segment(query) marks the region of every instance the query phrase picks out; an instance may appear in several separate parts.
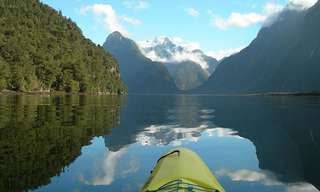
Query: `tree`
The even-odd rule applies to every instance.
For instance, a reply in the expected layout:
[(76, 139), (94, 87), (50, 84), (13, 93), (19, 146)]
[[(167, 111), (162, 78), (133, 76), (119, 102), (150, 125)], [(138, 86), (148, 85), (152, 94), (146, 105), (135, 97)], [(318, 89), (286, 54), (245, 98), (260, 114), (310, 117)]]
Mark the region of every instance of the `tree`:
[(8, 80), (10, 72), (9, 69), (7, 62), (6, 64), (2, 57), (0, 57), (0, 91), (4, 90), (2, 89), (7, 89), (8, 87)]
[[(73, 92), (98, 92), (112, 93), (125, 92), (126, 89), (120, 78), (118, 65), (112, 56), (83, 36), (81, 31), (73, 21), (63, 16), (61, 11), (59, 12), (44, 4), (36, 0), (3, 0), (0, 4), (0, 56), (2, 59), (0, 66), (4, 69), (0, 72), (0, 90), (5, 88), (16, 91), (32, 91), (47, 90)], [(108, 84), (111, 84), (112, 89), (108, 88)]]

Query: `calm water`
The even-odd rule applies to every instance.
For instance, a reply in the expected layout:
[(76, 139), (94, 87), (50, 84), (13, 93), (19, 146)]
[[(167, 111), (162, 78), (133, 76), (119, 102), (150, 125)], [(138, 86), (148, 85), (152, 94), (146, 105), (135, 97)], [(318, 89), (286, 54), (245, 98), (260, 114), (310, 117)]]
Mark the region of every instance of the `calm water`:
[(138, 191), (145, 181), (159, 156), (173, 147), (182, 146), (190, 148), (197, 152), (214, 172), (218, 179), (227, 191), (263, 191), (278, 192), (318, 191), (320, 187), (320, 97), (223, 97), (201, 96), (131, 96), (127, 98), (109, 97), (87, 97), (83, 96), (61, 97), (17, 96), (0, 96), (0, 191)]

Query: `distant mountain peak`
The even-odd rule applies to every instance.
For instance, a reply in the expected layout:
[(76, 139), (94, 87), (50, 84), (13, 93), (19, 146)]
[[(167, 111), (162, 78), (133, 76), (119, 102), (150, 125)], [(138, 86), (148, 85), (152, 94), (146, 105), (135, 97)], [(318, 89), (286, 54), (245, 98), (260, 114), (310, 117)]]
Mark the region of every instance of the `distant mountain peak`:
[[(213, 58), (206, 55), (199, 49), (199, 45), (196, 43), (189, 43), (184, 41), (180, 38), (171, 38), (163, 36), (159, 36), (152, 40), (148, 40), (140, 42), (139, 43), (140, 48), (143, 54), (147, 57), (154, 61), (166, 63), (179, 63), (186, 62), (190, 61), (201, 66), (202, 69), (207, 70), (212, 67), (211, 62), (217, 63), (216, 59)], [(214, 70), (209, 70), (212, 71)]]
[(162, 36), (158, 36), (160, 37), (157, 37), (153, 40), (148, 42), (153, 42), (154, 44), (167, 45), (174, 45), (174, 44), (168, 37)]
[(134, 93), (174, 93), (178, 90), (175, 84), (168, 71), (163, 64), (151, 61), (150, 59), (145, 57), (141, 52), (138, 45), (132, 40), (124, 36), (118, 32), (112, 32), (107, 38), (103, 46), (109, 52), (116, 58), (119, 63), (120, 67), (121, 76), (123, 80), (128, 87), (129, 94)]
[(198, 49), (196, 49), (192, 51), (193, 53), (204, 54), (202, 50)]
[(320, 80), (319, 76), (320, 68), (319, 62), (320, 58), (320, 38), (319, 40), (320, 26), (318, 24), (320, 20), (319, 2), (313, 7), (305, 10), (287, 9), (280, 14), (273, 24), (260, 30), (257, 37), (251, 42), (249, 46), (240, 52), (227, 58), (221, 62), (214, 74), (210, 79), (195, 91), (198, 93), (217, 93), (221, 94), (248, 93), (315, 93), (320, 92)]
[(111, 33), (110, 33), (107, 38), (107, 40), (110, 39), (108, 40), (112, 39), (116, 39), (123, 40), (121, 39), (125, 38), (119, 31), (115, 31)]
[(185, 42), (182, 38), (173, 38), (162, 36), (149, 40), (143, 41), (139, 43), (142, 53), (151, 60), (163, 63), (166, 67), (173, 78), (176, 84), (180, 90), (187, 90), (195, 88), (199, 86), (208, 79), (208, 78), (214, 71), (218, 64), (217, 60), (211, 57), (204, 54), (200, 49), (198, 44), (196, 43)]
[[(132, 40), (122, 35), (120, 32), (116, 31), (110, 34), (109, 34), (104, 44), (104, 47), (113, 47), (114, 49), (117, 48), (131, 50), (135, 50), (135, 51), (138, 55), (140, 51), (138, 45)], [(140, 55), (142, 56), (141, 52)]]

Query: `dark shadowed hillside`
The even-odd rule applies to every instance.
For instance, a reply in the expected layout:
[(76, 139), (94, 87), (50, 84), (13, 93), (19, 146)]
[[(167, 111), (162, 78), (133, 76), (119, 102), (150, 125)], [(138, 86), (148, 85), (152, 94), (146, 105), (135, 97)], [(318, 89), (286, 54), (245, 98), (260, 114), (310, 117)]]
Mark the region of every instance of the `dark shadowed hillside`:
[(168, 70), (174, 80), (176, 85), (177, 85), (180, 90), (187, 90), (195, 88), (199, 86), (208, 79), (210, 74), (206, 71), (201, 68), (201, 66), (191, 61), (183, 61), (185, 62), (175, 63), (164, 63), (164, 64)]
[(318, 2), (315, 6), (305, 11), (286, 10), (280, 14), (276, 21), (271, 26), (263, 27), (260, 31), (256, 39), (246, 48), (239, 53), (227, 58), (221, 63), (208, 81), (195, 92), (208, 93), (245, 93), (268, 92), (320, 92), (320, 40), (319, 36), (320, 32), (320, 27), (318, 24), (320, 21), (320, 3)]
[(138, 47), (134, 41), (123, 36), (119, 32), (115, 32), (110, 34), (107, 39), (103, 46), (108, 51), (116, 58), (120, 66), (121, 76), (128, 88), (129, 95), (131, 93), (174, 93), (178, 90), (174, 82), (169, 73), (163, 64), (156, 62), (154, 62), (144, 56), (140, 51)]

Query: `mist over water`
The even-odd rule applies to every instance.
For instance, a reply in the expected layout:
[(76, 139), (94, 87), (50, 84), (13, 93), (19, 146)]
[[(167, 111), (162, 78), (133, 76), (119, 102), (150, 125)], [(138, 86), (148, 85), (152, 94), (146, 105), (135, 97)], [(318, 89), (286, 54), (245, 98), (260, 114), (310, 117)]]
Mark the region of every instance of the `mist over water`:
[(235, 97), (181, 96), (158, 96), (100, 97), (78, 96), (47, 97), (35, 96), (0, 96), (0, 188), (6, 191), (138, 191), (147, 179), (151, 170), (162, 153), (177, 146), (184, 146), (197, 152), (207, 164), (227, 191), (318, 191), (320, 187), (318, 176), (320, 169), (320, 132), (318, 122), (320, 111), (320, 98), (316, 97)]

